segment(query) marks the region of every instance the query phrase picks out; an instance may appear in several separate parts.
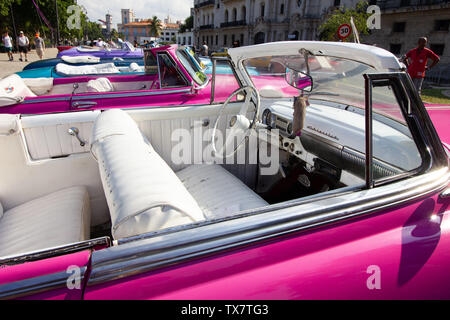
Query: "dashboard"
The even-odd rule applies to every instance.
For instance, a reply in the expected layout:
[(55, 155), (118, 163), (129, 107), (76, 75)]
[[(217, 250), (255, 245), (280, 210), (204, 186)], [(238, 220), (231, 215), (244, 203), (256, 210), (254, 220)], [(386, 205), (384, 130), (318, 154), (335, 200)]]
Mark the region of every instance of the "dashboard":
[[(363, 181), (365, 169), (365, 121), (364, 110), (343, 105), (320, 101), (311, 103), (306, 110), (305, 124), (299, 137), (295, 136), (292, 131), (293, 111), (292, 100), (284, 100), (262, 106), (261, 120), (273, 134), (278, 135), (279, 143), (279, 148), (304, 161), (310, 166), (317, 166), (318, 158), (339, 171), (341, 182), (347, 185)], [(373, 121), (373, 137), (374, 175), (375, 179), (394, 175), (417, 168), (421, 165), (421, 158), (416, 145), (409, 132), (407, 126), (388, 118), (377, 115)]]

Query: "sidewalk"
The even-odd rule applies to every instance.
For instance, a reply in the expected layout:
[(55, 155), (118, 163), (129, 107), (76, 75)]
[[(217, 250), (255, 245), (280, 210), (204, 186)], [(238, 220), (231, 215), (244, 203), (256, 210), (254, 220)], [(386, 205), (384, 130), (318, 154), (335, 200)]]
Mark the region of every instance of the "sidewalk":
[[(0, 78), (3, 78), (9, 75), (22, 70), (25, 66), (31, 62), (39, 60), (38, 56), (36, 54), (35, 50), (31, 50), (28, 54), (28, 62), (20, 62), (19, 59), (20, 55), (18, 53), (14, 54), (14, 61), (10, 62), (6, 53), (0, 53)], [(57, 48), (50, 48), (45, 50), (44, 59), (51, 58), (55, 58), (58, 52)]]

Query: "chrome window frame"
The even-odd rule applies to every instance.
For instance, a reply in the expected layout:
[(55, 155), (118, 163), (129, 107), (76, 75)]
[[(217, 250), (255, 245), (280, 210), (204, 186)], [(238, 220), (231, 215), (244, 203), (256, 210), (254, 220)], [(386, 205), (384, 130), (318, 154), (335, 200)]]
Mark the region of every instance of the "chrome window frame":
[[(230, 57), (219, 57), (213, 56), (212, 58), (211, 56), (212, 66), (211, 88), (211, 92), (210, 103), (211, 105), (214, 104), (215, 96), (216, 70), (217, 72), (217, 61), (223, 61), (228, 63), (239, 86), (239, 89), (244, 87), (243, 81), (236, 71), (236, 68), (233, 62)], [(222, 102), (217, 102), (220, 103)]]
[[(194, 82), (196, 85), (197, 83), (197, 89), (199, 88), (203, 88), (207, 86), (209, 81), (209, 77), (204, 73), (204, 70), (201, 70), (200, 66), (198, 71), (205, 75), (205, 80), (203, 83), (199, 83), (196, 81), (195, 80), (193, 76), (186, 66), (183, 63), (180, 59), (178, 55), (189, 55), (190, 54), (185, 51), (186, 47), (181, 47), (177, 49), (176, 49), (175, 53), (177, 57), (178, 60), (180, 60), (180, 63), (185, 70), (190, 76)], [(185, 56), (185, 59), (195, 59), (195, 57)], [(196, 62), (194, 62), (192, 63), (196, 64)]]
[[(189, 79), (187, 79), (185, 75), (180, 69), (178, 65), (171, 55), (168, 52), (164, 51), (160, 51), (156, 53), (156, 54), (158, 69), (159, 89), (167, 89), (182, 88), (189, 87), (190, 81), (189, 83)], [(175, 68), (176, 71), (181, 77), (185, 83), (185, 85), (179, 86), (174, 86), (162, 87), (161, 82), (161, 76), (160, 59), (159, 55), (166, 55), (169, 59)]]

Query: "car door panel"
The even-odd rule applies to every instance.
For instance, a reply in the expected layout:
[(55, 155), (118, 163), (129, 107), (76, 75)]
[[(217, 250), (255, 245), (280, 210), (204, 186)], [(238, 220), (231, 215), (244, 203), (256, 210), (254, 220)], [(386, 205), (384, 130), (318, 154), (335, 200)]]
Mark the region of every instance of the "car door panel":
[[(21, 121), (23, 135), (26, 149), (32, 161), (42, 160), (68, 156), (75, 154), (89, 153), (90, 149), (89, 141), (94, 122), (100, 111), (88, 111), (82, 114), (80, 112), (61, 114), (57, 116), (53, 115), (48, 115), (22, 116)], [(67, 132), (71, 128), (77, 128), (79, 132), (78, 136), (86, 145), (82, 146), (79, 140)]]
[[(450, 244), (448, 200), (444, 204), (436, 194), (426, 200), (419, 200), (387, 210), (383, 210), (345, 222), (295, 234), (256, 245), (227, 252), (207, 258), (184, 263), (177, 266), (148, 272), (101, 284), (87, 285), (84, 299), (278, 299), (403, 299), (408, 298), (441, 299), (450, 297), (450, 279), (446, 276), (450, 263), (450, 254), (447, 249)], [(440, 219), (429, 220), (434, 215)]]

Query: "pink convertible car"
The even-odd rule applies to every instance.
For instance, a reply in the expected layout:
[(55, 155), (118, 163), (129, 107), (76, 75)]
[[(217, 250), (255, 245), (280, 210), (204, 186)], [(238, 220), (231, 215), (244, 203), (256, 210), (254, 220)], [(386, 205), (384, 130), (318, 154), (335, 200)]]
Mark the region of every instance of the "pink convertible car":
[(145, 55), (145, 73), (140, 72), (139, 68), (135, 63), (138, 73), (130, 64), (130, 68), (116, 67), (113, 63), (95, 64), (89, 64), (82, 66), (74, 66), (62, 63), (58, 65), (58, 72), (63, 72), (64, 77), (58, 78), (45, 77), (39, 78), (22, 78), (15, 74), (0, 80), (0, 113), (30, 114), (41, 113), (48, 113), (115, 108), (131, 108), (167, 105), (187, 105), (207, 103), (211, 103), (211, 97), (223, 102), (231, 92), (240, 86), (227, 61), (216, 62), (217, 66), (227, 71), (216, 75), (216, 81), (212, 90), (211, 76), (204, 73), (205, 67), (193, 52), (189, 48), (172, 45), (148, 50)]
[[(278, 299), (450, 299), (450, 208), (449, 170), (450, 136), (447, 106), (430, 110), (439, 132), (435, 128), (411, 80), (395, 57), (385, 50), (371, 46), (345, 43), (290, 41), (229, 49), (233, 86), (226, 86), (215, 73), (208, 80), (209, 91), (214, 95), (215, 86), (230, 89), (226, 99), (189, 100), (202, 90), (199, 83), (182, 87), (185, 100), (172, 101), (143, 99), (138, 108), (108, 108), (115, 98), (104, 97), (98, 108), (74, 109), (74, 103), (86, 100), (68, 101), (68, 111), (39, 114), (40, 108), (0, 116), (0, 299)], [(203, 75), (176, 68), (189, 80)], [(124, 93), (116, 97), (134, 102), (134, 96)]]

